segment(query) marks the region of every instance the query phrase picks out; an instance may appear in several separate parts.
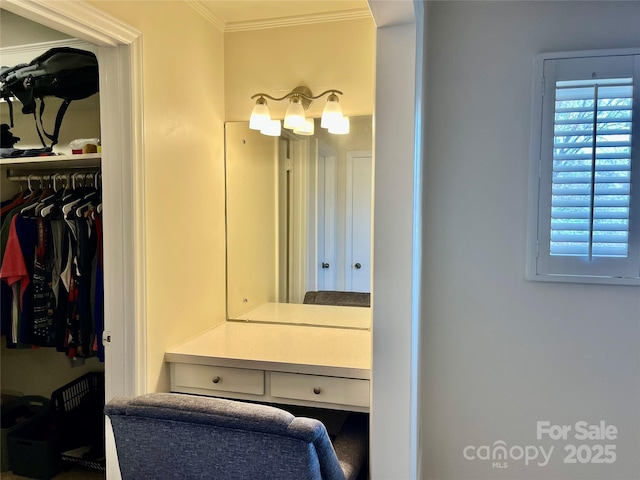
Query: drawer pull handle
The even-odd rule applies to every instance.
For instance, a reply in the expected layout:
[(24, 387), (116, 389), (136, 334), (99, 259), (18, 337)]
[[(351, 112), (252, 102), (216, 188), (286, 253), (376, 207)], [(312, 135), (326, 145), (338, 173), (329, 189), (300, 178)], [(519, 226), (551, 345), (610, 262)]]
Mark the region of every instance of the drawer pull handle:
[(319, 395), (322, 391), (323, 390), (319, 387), (314, 387), (313, 389), (313, 393), (317, 395)]
[(221, 380), (221, 377), (219, 376), (217, 376), (213, 378), (212, 381), (214, 384), (218, 384)]

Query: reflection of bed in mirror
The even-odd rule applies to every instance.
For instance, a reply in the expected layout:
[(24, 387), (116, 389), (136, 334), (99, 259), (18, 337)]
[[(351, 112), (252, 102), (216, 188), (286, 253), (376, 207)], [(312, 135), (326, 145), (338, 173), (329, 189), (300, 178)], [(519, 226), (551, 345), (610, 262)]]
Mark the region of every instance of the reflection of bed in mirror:
[[(285, 309), (265, 306), (281, 304), (297, 304), (310, 314), (312, 304), (304, 301), (306, 292), (316, 291), (371, 292), (372, 148), (371, 117), (351, 117), (351, 133), (347, 135), (321, 135), (322, 129), (316, 128), (316, 136), (298, 136), (286, 133), (281, 137), (268, 137), (248, 128), (248, 122), (231, 122), (226, 125), (227, 251), (227, 273), (228, 319), (254, 319), (267, 308), (281, 314)], [(296, 315), (303, 313), (296, 308)]]

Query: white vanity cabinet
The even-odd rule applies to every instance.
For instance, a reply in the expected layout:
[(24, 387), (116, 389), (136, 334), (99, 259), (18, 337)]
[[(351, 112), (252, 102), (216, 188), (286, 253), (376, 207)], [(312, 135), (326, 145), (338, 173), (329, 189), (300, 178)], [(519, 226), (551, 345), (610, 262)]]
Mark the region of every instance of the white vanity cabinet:
[(318, 407), (341, 410), (368, 412), (370, 403), (371, 335), (370, 330), (362, 330), (328, 327), (228, 321), (191, 340), (166, 351), (165, 359), (170, 365), (171, 391), (263, 402)]

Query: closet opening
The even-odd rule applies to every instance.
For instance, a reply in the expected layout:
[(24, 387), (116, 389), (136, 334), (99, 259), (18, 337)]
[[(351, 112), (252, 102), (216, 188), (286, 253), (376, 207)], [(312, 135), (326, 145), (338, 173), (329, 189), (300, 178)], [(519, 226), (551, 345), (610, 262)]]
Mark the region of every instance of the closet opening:
[[(1, 248), (0, 253), (0, 285), (1, 341), (2, 471), (33, 478), (49, 478), (61, 470), (80, 469), (83, 478), (104, 478), (106, 466), (104, 418), (102, 412), (105, 398), (104, 301), (103, 194), (101, 160), (101, 125), (100, 92), (70, 102), (62, 118), (58, 113), (63, 100), (54, 96), (46, 96), (43, 102), (36, 100), (37, 112), (23, 115), (21, 101), (14, 97), (0, 103), (3, 142), (0, 151)], [(29, 63), (44, 53), (71, 49), (96, 59), (100, 47), (43, 26), (2, 8), (0, 16), (2, 66), (10, 67)], [(58, 141), (47, 156), (36, 156), (42, 145), (54, 143), (44, 132), (52, 133), (56, 124), (60, 125)]]
[[(104, 221), (105, 331), (109, 333), (110, 342), (105, 346), (105, 364), (104, 397), (108, 400), (115, 396), (134, 396), (144, 392), (146, 387), (146, 351), (145, 344), (146, 312), (144, 295), (145, 275), (144, 161), (142, 135), (142, 48), (140, 31), (117, 19), (104, 15), (102, 11), (86, 3), (66, 2), (26, 3), (20, 0), (2, 0), (2, 10), (83, 40), (96, 47), (100, 70), (100, 119), (103, 150), (100, 163)], [(117, 458), (110, 424), (106, 421), (106, 447), (107, 469), (117, 471)], [(8, 186), (19, 189), (16, 183), (8, 180), (0, 159), (0, 192), (4, 195)], [(8, 45), (6, 41), (7, 29), (2, 28), (2, 46)], [(2, 387), (5, 388), (5, 376), (2, 372)]]

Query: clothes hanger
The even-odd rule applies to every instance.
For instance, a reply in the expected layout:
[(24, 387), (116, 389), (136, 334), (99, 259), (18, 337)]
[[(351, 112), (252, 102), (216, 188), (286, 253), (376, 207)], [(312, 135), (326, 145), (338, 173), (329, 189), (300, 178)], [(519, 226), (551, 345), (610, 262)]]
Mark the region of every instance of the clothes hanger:
[(83, 202), (87, 200), (92, 199), (97, 195), (98, 191), (90, 188), (88, 192), (84, 184), (80, 188), (76, 185), (76, 181), (80, 179), (81, 174), (86, 182), (86, 174), (77, 173), (79, 174), (72, 174), (72, 187), (75, 193), (72, 197), (69, 197), (65, 204), (61, 208), (65, 217), (70, 214), (73, 209), (77, 207), (78, 203)]
[(30, 215), (30, 210), (34, 209), (38, 205), (40, 194), (43, 192), (40, 190), (34, 190), (31, 184), (32, 175), (28, 175), (27, 180), (28, 187), (31, 193), (26, 200), (26, 205), (21, 209), (20, 214), (25, 215)]
[(54, 208), (59, 207), (61, 201), (65, 194), (66, 188), (67, 183), (64, 184), (64, 188), (61, 190), (56, 188), (56, 180), (61, 177), (62, 179), (67, 178), (66, 175), (59, 174), (54, 174), (52, 180), (52, 187), (54, 191), (54, 194), (47, 203), (47, 204), (40, 209), (39, 213), (43, 218), (49, 216), (52, 212)]
[[(92, 177), (93, 185), (93, 191), (89, 192), (84, 198), (84, 200), (90, 200), (87, 202), (85, 201), (82, 205), (76, 208), (76, 216), (80, 218), (85, 215), (87, 211), (91, 211), (91, 216), (99, 204), (101, 206), (101, 191), (99, 187), (99, 180), (100, 172), (96, 172)], [(88, 179), (85, 177), (85, 181)]]

